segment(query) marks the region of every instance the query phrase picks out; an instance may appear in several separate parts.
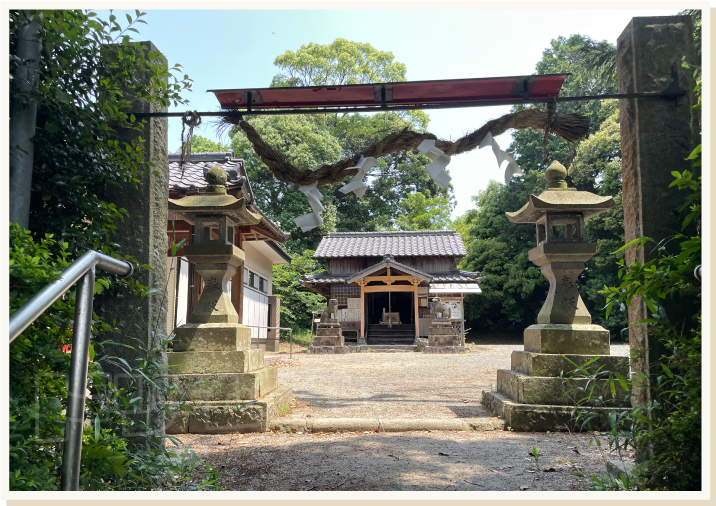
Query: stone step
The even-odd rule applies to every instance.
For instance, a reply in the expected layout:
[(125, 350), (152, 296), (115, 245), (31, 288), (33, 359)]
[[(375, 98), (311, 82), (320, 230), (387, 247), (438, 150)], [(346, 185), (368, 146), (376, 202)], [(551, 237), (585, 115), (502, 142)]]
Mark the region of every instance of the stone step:
[(615, 398), (611, 395), (609, 382), (605, 381), (598, 382), (587, 379), (574, 379), (564, 380), (558, 377), (542, 377), (530, 376), (516, 371), (500, 369), (497, 373), (497, 391), (501, 394), (516, 402), (521, 404), (574, 406), (592, 390), (592, 398), (597, 399), (600, 395), (606, 405), (615, 406), (630, 405), (629, 391), (623, 389), (616, 380), (614, 381), (615, 391)]
[(591, 427), (582, 426), (581, 422), (574, 417), (574, 406), (520, 404), (495, 391), (483, 391), (482, 400), (482, 406), (493, 412), (499, 417), (503, 418), (508, 429), (517, 432), (529, 432), (562, 431), (579, 432), (593, 430), (605, 430), (609, 428), (608, 415), (610, 411), (621, 411), (625, 408), (608, 407), (594, 408), (589, 409), (603, 414), (602, 423)]
[(376, 345), (372, 345), (349, 345), (350, 351), (361, 352), (412, 352), (416, 351), (416, 347), (414, 345), (392, 344), (388, 345), (384, 344)]
[(166, 422), (165, 428), (167, 434), (183, 434), (187, 433), (202, 434), (214, 434), (237, 433), (260, 432), (268, 430), (278, 420), (280, 415), (288, 412), (292, 393), (291, 387), (283, 386), (275, 389), (257, 400), (243, 401), (203, 401), (192, 403), (193, 412), (177, 414)]
[(264, 361), (263, 350), (257, 349), (252, 350), (230, 351), (201, 351), (173, 352), (167, 353), (168, 371), (170, 375), (181, 374), (204, 374), (209, 372), (216, 373), (246, 373), (261, 368)]
[(511, 355), (511, 369), (530, 376), (547, 376), (554, 377), (559, 376), (562, 371), (566, 377), (578, 367), (582, 367), (592, 359), (596, 359), (586, 367), (586, 373), (595, 374), (599, 371), (617, 372), (625, 378), (629, 378), (629, 357), (615, 356), (609, 356), (580, 355), (572, 354), (568, 355), (537, 353), (526, 351), (513, 351)]
[(395, 345), (412, 346), (414, 343), (414, 338), (404, 340), (398, 339), (385, 339), (375, 340), (371, 338), (367, 338), (366, 343), (368, 345), (378, 346), (383, 345)]
[(253, 400), (258, 399), (277, 388), (277, 369), (273, 367), (262, 367), (251, 372), (245, 373), (180, 374), (170, 376), (177, 385), (178, 389), (168, 393), (167, 397), (169, 401), (187, 400), (192, 401), (220, 401)]

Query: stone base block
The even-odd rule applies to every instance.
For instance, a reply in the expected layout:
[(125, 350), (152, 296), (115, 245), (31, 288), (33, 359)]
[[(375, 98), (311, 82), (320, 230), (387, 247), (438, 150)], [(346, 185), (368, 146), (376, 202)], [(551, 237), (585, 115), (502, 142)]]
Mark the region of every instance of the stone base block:
[(599, 355), (610, 355), (610, 340), (609, 331), (598, 325), (574, 324), (535, 324), (524, 330), (524, 350), (537, 353), (556, 354)]
[(176, 352), (195, 351), (228, 351), (247, 350), (251, 348), (250, 341), (251, 329), (238, 323), (205, 323), (199, 324), (194, 323), (183, 325), (175, 329), (175, 337), (171, 348)]
[(425, 353), (461, 353), (469, 351), (466, 347), (462, 346), (425, 346), (424, 349)]
[(416, 345), (415, 351), (418, 352), (422, 352), (424, 351), (426, 346), (428, 346), (428, 339), (424, 338), (416, 338), (415, 341), (415, 347)]
[(308, 347), (311, 354), (341, 354), (350, 353), (351, 347), (343, 345), (339, 346), (316, 346), (312, 345)]
[(341, 335), (317, 335), (314, 339), (311, 346), (344, 346), (345, 344), (344, 337)]
[(278, 352), (279, 350), (280, 340), (278, 339), (267, 339), (266, 342), (265, 346), (265, 350), (269, 352)]
[(204, 401), (256, 400), (277, 388), (277, 369), (273, 367), (264, 367), (248, 373), (181, 374), (171, 376), (172, 380), (178, 385), (178, 390), (168, 393), (168, 400), (173, 401), (183, 400)]
[(585, 370), (590, 374), (595, 374), (598, 370), (602, 371), (617, 372), (625, 378), (629, 376), (629, 357), (607, 356), (577, 355), (572, 354), (566, 355), (537, 353), (524, 351), (513, 351), (511, 355), (511, 370), (530, 376), (557, 377), (563, 371), (565, 376), (579, 367), (583, 367), (590, 359), (597, 358)]
[(522, 432), (564, 431), (577, 432), (592, 430), (603, 430), (609, 427), (608, 417), (609, 411), (622, 410), (624, 408), (590, 408), (602, 414), (602, 422), (591, 427), (585, 427), (574, 417), (574, 407), (568, 406), (519, 404), (513, 401), (498, 392), (483, 391), (482, 400), (483, 406), (505, 420), (505, 424), (513, 431)]
[(453, 334), (449, 335), (430, 335), (428, 338), (428, 346), (433, 347), (450, 347), (461, 346), (462, 344), (460, 338), (456, 335)]
[(236, 351), (196, 351), (167, 353), (168, 368), (169, 374), (195, 374), (218, 373), (246, 373), (263, 367), (264, 358), (262, 350), (258, 349)]
[(614, 381), (615, 391), (615, 397), (611, 395), (609, 382), (605, 380), (596, 384), (587, 379), (577, 379), (563, 380), (557, 377), (538, 377), (530, 376), (511, 370), (497, 370), (497, 391), (501, 394), (520, 404), (554, 405), (576, 405), (577, 401), (585, 397), (594, 385), (592, 397), (596, 399), (600, 395), (606, 404), (613, 406), (629, 405), (630, 401), (628, 391), (622, 389), (618, 382)]
[(166, 428), (166, 434), (180, 434), (184, 433), (207, 434), (242, 433), (265, 431), (269, 429), (273, 422), (283, 410), (287, 410), (292, 394), (291, 387), (283, 386), (276, 389), (261, 399), (246, 401), (195, 402), (190, 404), (192, 411), (186, 415), (181, 415), (182, 423), (171, 423), (173, 419), (168, 422)]

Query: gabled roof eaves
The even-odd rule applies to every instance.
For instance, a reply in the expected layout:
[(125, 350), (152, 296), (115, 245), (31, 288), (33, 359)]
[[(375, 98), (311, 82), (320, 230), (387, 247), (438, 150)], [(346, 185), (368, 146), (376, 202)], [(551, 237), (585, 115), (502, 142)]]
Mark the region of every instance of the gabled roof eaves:
[(456, 256), (460, 257), (468, 255), (461, 237), (455, 230), (443, 231), (387, 232), (348, 232), (330, 233), (323, 238), (315, 253), (313, 258), (370, 257), (380, 257), (390, 254), (396, 257), (407, 256)]
[(393, 259), (386, 258), (381, 262), (356, 273), (346, 279), (347, 284), (363, 278), (368, 275), (383, 269), (384, 268), (394, 268), (404, 272), (409, 275), (420, 278), (426, 281), (430, 281), (433, 277), (428, 274), (396, 261)]

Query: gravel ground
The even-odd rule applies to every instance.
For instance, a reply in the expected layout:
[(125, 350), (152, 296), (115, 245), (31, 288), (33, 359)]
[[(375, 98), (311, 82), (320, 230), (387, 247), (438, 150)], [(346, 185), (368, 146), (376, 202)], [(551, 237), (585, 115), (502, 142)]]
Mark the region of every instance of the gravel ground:
[[(364, 352), (339, 355), (311, 355), (297, 352), (291, 361), (282, 354), (268, 358), (278, 369), (279, 384), (293, 387), (294, 401), (290, 418), (306, 417), (323, 418), (431, 418), (436, 419), (493, 417), (492, 413), (485, 412), (481, 403), (482, 391), (496, 389), (496, 369), (510, 369), (510, 352), (523, 349), (522, 343), (506, 344), (473, 345), (471, 353), (457, 354), (395, 353)], [(611, 354), (616, 355), (629, 355), (628, 344), (612, 345)]]
[[(593, 436), (585, 434), (553, 433), (518, 433), (502, 431), (468, 432), (438, 431), (416, 432), (281, 433), (269, 431), (262, 433), (215, 435), (185, 435), (180, 439), (200, 456), (221, 469), (220, 485), (228, 490), (283, 491), (380, 491), (400, 490), (423, 491), (576, 491), (588, 489), (591, 474), (605, 476), (604, 460), (611, 457), (605, 453), (606, 440), (600, 447), (588, 443)], [(332, 356), (297, 353), (291, 361), (283, 352), (266, 358), (279, 368), (279, 384), (293, 386), (295, 400), (290, 417), (475, 418), (493, 416), (483, 410), (480, 403), (482, 389), (494, 389), (497, 368), (510, 368), (510, 351), (523, 349), (521, 342), (509, 344), (479, 344), (467, 355), (435, 355), (420, 353), (364, 353)], [(629, 355), (628, 345), (612, 345), (612, 355)], [(539, 463), (530, 453), (535, 446), (539, 452)]]

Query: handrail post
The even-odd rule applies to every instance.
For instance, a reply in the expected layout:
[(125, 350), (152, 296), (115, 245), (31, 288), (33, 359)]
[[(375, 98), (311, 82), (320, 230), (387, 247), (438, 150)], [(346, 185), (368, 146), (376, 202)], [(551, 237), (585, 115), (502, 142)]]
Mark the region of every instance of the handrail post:
[(61, 491), (79, 491), (79, 483), (82, 441), (88, 368), (90, 336), (92, 321), (95, 278), (95, 269), (93, 265), (78, 282), (71, 359), (67, 410), (66, 411), (64, 447), (61, 472)]
[(292, 328), (290, 328), (290, 357), (288, 358), (292, 359), (292, 345), (293, 341), (292, 336)]

